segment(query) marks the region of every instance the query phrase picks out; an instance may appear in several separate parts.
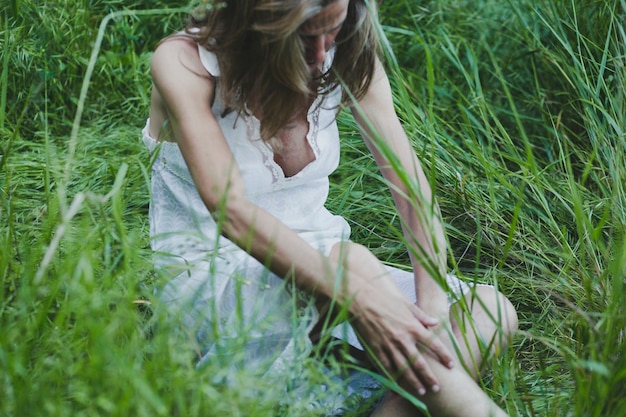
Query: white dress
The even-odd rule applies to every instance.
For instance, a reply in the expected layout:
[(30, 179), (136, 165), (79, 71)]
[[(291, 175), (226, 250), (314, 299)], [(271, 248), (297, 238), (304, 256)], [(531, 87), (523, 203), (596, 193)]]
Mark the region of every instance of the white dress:
[[(196, 336), (199, 348), (206, 358), (219, 357), (224, 360), (239, 354), (249, 368), (257, 363), (268, 369), (279, 369), (292, 364), (296, 357), (308, 354), (312, 345), (307, 335), (319, 315), (310, 298), (267, 270), (264, 266), (220, 234), (217, 225), (200, 198), (177, 144), (172, 142), (158, 142), (150, 136), (147, 124), (143, 131), (143, 141), (151, 152), (156, 153), (152, 173), (150, 216), (151, 245), (155, 252), (155, 266), (168, 277), (167, 283), (159, 291), (159, 297), (172, 313), (178, 316), (187, 332)], [(222, 117), (223, 105), (217, 93), (213, 109), (243, 177), (247, 198), (282, 221), (313, 247), (327, 255), (334, 243), (349, 240), (350, 228), (345, 219), (329, 212), (325, 207), (329, 185), (328, 177), (339, 164), (339, 135), (335, 119), (341, 93), (337, 87), (331, 94), (318, 98), (308, 112), (309, 131), (306, 138), (316, 159), (294, 176), (286, 178), (279, 165), (275, 163), (272, 150), (260, 137), (260, 123), (253, 115), (238, 116), (234, 111)], [(409, 299), (415, 302), (415, 292), (412, 274), (391, 268), (392, 274)], [(200, 46), (200, 57), (207, 71), (219, 80), (219, 66), (215, 56)], [(352, 329), (348, 325), (335, 330), (335, 334), (360, 347)], [(325, 66), (330, 65), (333, 56), (329, 53)]]

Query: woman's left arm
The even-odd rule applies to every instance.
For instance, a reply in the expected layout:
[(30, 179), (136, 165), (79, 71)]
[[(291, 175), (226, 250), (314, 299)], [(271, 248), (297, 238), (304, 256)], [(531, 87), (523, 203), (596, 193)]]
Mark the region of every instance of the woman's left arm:
[(446, 276), (446, 243), (439, 210), (427, 179), (395, 111), (389, 81), (381, 63), (377, 60), (373, 79), (366, 95), (351, 109), (362, 135), (391, 191), (396, 206), (401, 217), (404, 236), (406, 240), (415, 276), (418, 306), (426, 312), (436, 317), (447, 318), (448, 307), (446, 294), (433, 278), (436, 273), (439, 278)]

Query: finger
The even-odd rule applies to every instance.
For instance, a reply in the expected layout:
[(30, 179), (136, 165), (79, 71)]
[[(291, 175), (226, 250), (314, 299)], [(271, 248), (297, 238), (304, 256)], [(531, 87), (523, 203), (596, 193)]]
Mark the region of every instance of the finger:
[(429, 345), (425, 347), (438, 359), (440, 363), (447, 367), (447, 368), (452, 369), (455, 365), (454, 361), (454, 357), (447, 346), (445, 345), (439, 337), (433, 336), (429, 343)]
[(397, 370), (396, 377), (402, 381), (402, 385), (407, 387), (411, 392), (416, 393), (420, 396), (426, 395), (428, 383), (424, 381), (423, 374), (424, 368), (428, 364), (419, 361), (416, 363), (415, 358), (421, 356), (417, 348), (414, 353), (415, 356), (405, 356), (396, 351), (395, 353), (391, 353), (392, 359)]
[(394, 371), (393, 367), (394, 368), (393, 362), (385, 352), (380, 352), (376, 354), (375, 353), (374, 359), (379, 367), (384, 371), (392, 375)]
[(412, 305), (412, 312), (415, 318), (423, 325), (427, 327), (433, 327), (439, 324), (441, 321), (437, 318), (428, 314), (415, 305)]
[(410, 359), (410, 370), (416, 374), (426, 389), (430, 389), (436, 392), (439, 390), (439, 385), (438, 380), (429, 363), (427, 355), (423, 354), (419, 349), (415, 348), (413, 352), (408, 355)]
[[(418, 348), (422, 351), (429, 351), (441, 363), (445, 366), (451, 369), (454, 365), (454, 361), (455, 357), (446, 344), (442, 341), (440, 337), (433, 332), (432, 329), (426, 328), (421, 328), (423, 329), (416, 328), (412, 334), (414, 340), (418, 340)], [(440, 330), (444, 330), (441, 326)]]
[(388, 356), (385, 349), (381, 347), (376, 347), (369, 345), (366, 341), (362, 340), (363, 345), (366, 349), (367, 355), (378, 368), (389, 376), (393, 375), (396, 369), (392, 359)]
[[(445, 366), (450, 369), (454, 367), (456, 357), (451, 351), (449, 346), (444, 343), (438, 334), (437, 334), (431, 329), (418, 329), (413, 335), (419, 343), (418, 348), (420, 351), (429, 353)], [(443, 336), (447, 336), (444, 332), (446, 330), (439, 326), (437, 333), (444, 333)]]

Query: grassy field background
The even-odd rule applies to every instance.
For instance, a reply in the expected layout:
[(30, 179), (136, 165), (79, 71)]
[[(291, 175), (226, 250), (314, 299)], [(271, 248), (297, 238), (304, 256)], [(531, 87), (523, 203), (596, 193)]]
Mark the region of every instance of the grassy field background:
[[(622, 0), (416, 1), (381, 1), (380, 20), (389, 42), (385, 47), (399, 114), (434, 186), (444, 215), (450, 246), (449, 267), (468, 280), (496, 284), (519, 309), (521, 332), (483, 380), (484, 388), (513, 416), (623, 417), (626, 406), (626, 295), (624, 288), (626, 265), (626, 2)], [(296, 377), (311, 380), (310, 396), (320, 398), (342, 389), (311, 360), (295, 365), (291, 375), (263, 378), (215, 362), (196, 370), (189, 340), (161, 324), (156, 331), (149, 304), (154, 281), (148, 244), (149, 157), (138, 136), (147, 116), (150, 87), (148, 68), (151, 52), (160, 38), (182, 27), (187, 3), (168, 0), (59, 0), (52, 2), (13, 0), (0, 4), (0, 390), (0, 416), (269, 416), (320, 415), (300, 393), (275, 388)], [(407, 258), (390, 198), (348, 115), (340, 115), (343, 161), (335, 176), (329, 206), (350, 220), (355, 238), (387, 262), (406, 266)]]

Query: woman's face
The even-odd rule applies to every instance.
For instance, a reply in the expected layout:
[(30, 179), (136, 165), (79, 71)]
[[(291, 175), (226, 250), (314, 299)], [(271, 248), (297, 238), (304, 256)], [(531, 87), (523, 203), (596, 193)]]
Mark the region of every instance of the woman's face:
[(333, 45), (336, 38), (342, 27), (347, 15), (349, 0), (336, 0), (326, 6), (318, 13), (306, 21), (300, 28), (298, 32), (304, 43), (305, 47), (305, 58), (311, 73), (316, 74), (319, 72), (328, 52)]

